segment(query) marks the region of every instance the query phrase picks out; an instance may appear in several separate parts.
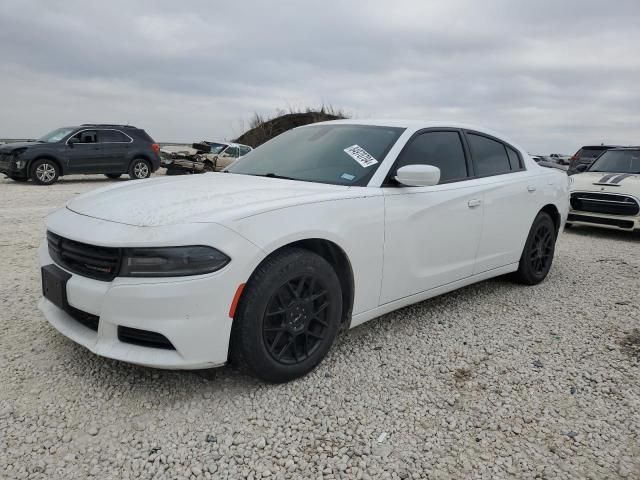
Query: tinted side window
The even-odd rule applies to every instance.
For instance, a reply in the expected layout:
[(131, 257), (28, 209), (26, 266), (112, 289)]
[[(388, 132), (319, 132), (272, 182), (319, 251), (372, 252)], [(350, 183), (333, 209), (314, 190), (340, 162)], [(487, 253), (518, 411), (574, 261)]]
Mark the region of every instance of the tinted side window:
[(245, 146), (241, 146), (240, 149), (240, 155), (243, 156), (250, 152), (250, 148)]
[(224, 152), (226, 155), (237, 158), (239, 155), (238, 148), (236, 147), (228, 147)]
[(405, 148), (399, 156), (397, 168), (408, 165), (417, 164), (433, 165), (439, 168), (441, 172), (440, 183), (466, 178), (468, 175), (464, 152), (459, 132), (445, 131), (440, 132), (434, 131), (421, 134), (413, 139)]
[(502, 143), (496, 141), (483, 136), (472, 134), (467, 134), (467, 138), (476, 170), (477, 176), (484, 176), (501, 174), (510, 172), (511, 168), (505, 147)]
[(72, 137), (79, 143), (97, 143), (97, 132), (90, 130), (86, 130), (78, 133)]
[(128, 136), (116, 130), (99, 130), (99, 141), (102, 143), (128, 143), (131, 141)]
[(518, 153), (513, 149), (509, 147), (506, 147), (510, 165), (511, 166), (511, 170), (518, 170), (522, 168), (522, 165), (520, 157)]

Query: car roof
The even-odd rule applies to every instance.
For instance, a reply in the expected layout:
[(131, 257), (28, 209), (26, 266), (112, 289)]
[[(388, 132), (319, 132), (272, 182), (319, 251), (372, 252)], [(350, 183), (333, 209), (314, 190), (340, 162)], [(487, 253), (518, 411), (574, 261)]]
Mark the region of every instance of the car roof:
[(82, 124), (77, 128), (84, 127), (109, 128), (127, 129), (139, 129), (139, 128), (132, 125), (112, 124), (106, 124), (88, 123), (84, 123), (86, 124)]
[(342, 120), (335, 120), (310, 124), (298, 128), (303, 128), (320, 124), (339, 124), (390, 127), (404, 128), (411, 130), (419, 130), (429, 128), (452, 128), (476, 131), (482, 133), (492, 136), (519, 149), (523, 152), (527, 151), (520, 147), (518, 143), (513, 141), (507, 136), (487, 128), (472, 124), (443, 120), (414, 120), (392, 119), (346, 119)]
[(581, 149), (609, 149), (623, 147), (619, 145), (584, 145), (586, 146), (582, 146)]

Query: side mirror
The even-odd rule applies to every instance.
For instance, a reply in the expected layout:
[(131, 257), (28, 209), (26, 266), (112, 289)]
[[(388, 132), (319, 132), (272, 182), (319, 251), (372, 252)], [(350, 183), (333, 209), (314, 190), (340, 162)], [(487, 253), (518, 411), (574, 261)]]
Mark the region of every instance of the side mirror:
[(440, 179), (440, 168), (430, 165), (422, 165), (416, 164), (414, 165), (409, 165), (399, 168), (396, 173), (395, 180), (399, 182), (400, 184), (408, 186), (430, 186), (437, 185)]
[(585, 164), (580, 164), (576, 166), (576, 171), (581, 173), (586, 171), (589, 167), (589, 165)]
[(73, 145), (79, 142), (78, 138), (76, 137), (70, 137), (67, 142), (67, 144), (71, 147), (75, 146)]

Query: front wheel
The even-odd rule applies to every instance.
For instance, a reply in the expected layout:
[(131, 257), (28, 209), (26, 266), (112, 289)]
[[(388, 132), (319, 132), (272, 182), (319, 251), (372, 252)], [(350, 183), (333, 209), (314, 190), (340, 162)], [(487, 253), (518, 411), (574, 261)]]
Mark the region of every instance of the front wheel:
[(295, 248), (287, 248), (273, 255), (260, 265), (247, 284), (235, 314), (232, 334), (231, 351), (232, 362), (262, 380), (277, 383), (285, 382), (306, 374), (316, 367), (326, 355), (334, 341), (339, 329), (342, 309), (342, 294), (339, 280), (332, 266), (323, 258), (311, 252)]
[(51, 185), (57, 181), (60, 173), (58, 165), (53, 161), (46, 159), (41, 159), (35, 161), (31, 167), (31, 178), (36, 184), (43, 185)]
[(129, 175), (131, 179), (145, 179), (150, 177), (151, 173), (151, 168), (149, 162), (143, 159), (135, 159), (130, 166)]
[(535, 219), (532, 225), (519, 263), (519, 267), (515, 275), (515, 280), (522, 284), (533, 285), (540, 283), (545, 279), (551, 267), (555, 250), (556, 234), (555, 224), (547, 212), (540, 212)]

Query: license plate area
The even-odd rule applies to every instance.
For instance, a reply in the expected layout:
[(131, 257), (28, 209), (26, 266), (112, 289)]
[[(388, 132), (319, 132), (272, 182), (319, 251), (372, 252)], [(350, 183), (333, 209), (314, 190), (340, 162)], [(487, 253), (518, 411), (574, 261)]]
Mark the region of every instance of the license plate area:
[(43, 295), (46, 298), (58, 307), (64, 310), (68, 308), (66, 289), (67, 281), (73, 276), (52, 263), (41, 268), (42, 285)]

